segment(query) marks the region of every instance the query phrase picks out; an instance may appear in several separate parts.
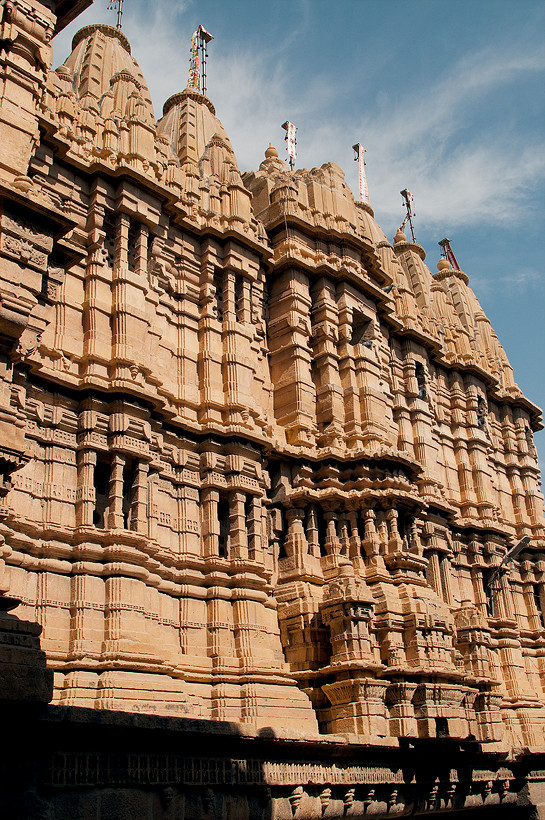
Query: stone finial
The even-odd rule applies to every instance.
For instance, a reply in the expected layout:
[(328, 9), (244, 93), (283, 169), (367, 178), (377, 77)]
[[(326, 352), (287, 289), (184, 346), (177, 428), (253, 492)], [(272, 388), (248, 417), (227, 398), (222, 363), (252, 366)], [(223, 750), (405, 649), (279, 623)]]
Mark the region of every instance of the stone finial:
[(271, 144), (273, 143), (269, 143), (269, 146), (265, 152), (265, 158), (268, 159), (274, 158), (278, 158), (278, 152), (276, 148)]
[(406, 234), (399, 228), (396, 233), (394, 239), (394, 243), (397, 243), (406, 241)]
[(441, 258), (437, 264), (437, 268), (439, 272), (440, 271), (446, 270), (451, 268), (451, 266), (449, 262), (446, 258)]

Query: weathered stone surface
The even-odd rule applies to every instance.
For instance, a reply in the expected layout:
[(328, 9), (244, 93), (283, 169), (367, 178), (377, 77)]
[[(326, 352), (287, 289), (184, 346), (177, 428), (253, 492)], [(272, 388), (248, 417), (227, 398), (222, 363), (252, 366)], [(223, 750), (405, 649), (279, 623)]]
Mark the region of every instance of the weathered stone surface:
[[(33, 642), (15, 655), (6, 643), (0, 676), (16, 701), (25, 697), (25, 674), (36, 666), (36, 700), (47, 700), (47, 675), (54, 673), (54, 704), (91, 710), (229, 722), (241, 733), (317, 737), (390, 751), (409, 744), (467, 744), (486, 756), (535, 756), (545, 751), (545, 553), (543, 504), (532, 432), (541, 426), (540, 412), (519, 390), (503, 350), (464, 274), (442, 260), (433, 275), (425, 264), (425, 251), (399, 231), (390, 244), (366, 204), (355, 202), (337, 164), (291, 172), (270, 147), (258, 171), (241, 176), (231, 144), (211, 102), (194, 88), (172, 95), (157, 123), (146, 83), (123, 33), (105, 25), (87, 26), (78, 33), (64, 65), (50, 72), (50, 40), (56, 23), (53, 5), (2, 3), (5, 57), (0, 111), (0, 589), (23, 602), (0, 635), (14, 635), (14, 617), (38, 623), (48, 667)], [(282, 789), (263, 798), (262, 816), (281, 818), (392, 813), (402, 800), (393, 774), (359, 776), (322, 771), (286, 776), (286, 759), (277, 761), (282, 782), (262, 778), (260, 787)], [(122, 811), (160, 816), (163, 810), (195, 816), (259, 816), (255, 794), (215, 793), (209, 774), (178, 795), (173, 778), (161, 782), (164, 793), (128, 795)], [(523, 794), (512, 772), (461, 789), (447, 778), (405, 795), (402, 812), (504, 805)], [(113, 811), (127, 785), (106, 780), (97, 817)], [(507, 552), (525, 535), (531, 543), (498, 573)], [(95, 811), (66, 796), (65, 812)], [(522, 775), (528, 794), (536, 794), (541, 778)], [(83, 4), (63, 4), (64, 20)]]

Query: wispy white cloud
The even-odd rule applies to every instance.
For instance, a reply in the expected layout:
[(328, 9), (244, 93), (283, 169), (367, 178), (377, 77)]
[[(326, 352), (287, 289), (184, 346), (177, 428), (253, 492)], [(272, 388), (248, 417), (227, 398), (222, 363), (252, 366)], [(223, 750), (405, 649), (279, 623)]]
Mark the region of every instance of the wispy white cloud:
[(426, 89), (420, 89), (391, 108), (383, 107), (379, 116), (362, 118), (361, 129), (373, 159), (370, 171), (370, 185), (374, 193), (376, 207), (385, 213), (386, 223), (392, 220), (392, 192), (408, 184), (415, 195), (418, 216), (430, 226), (447, 221), (452, 225), (457, 224), (502, 222), (513, 219), (512, 204), (522, 209), (529, 188), (545, 175), (545, 141), (530, 141), (522, 130), (508, 129), (500, 109), (488, 124), (476, 131), (474, 125), (476, 110), (486, 96), (499, 91), (525, 73), (544, 72), (545, 55), (513, 52), (499, 55), (490, 49), (469, 57), (465, 57)]
[(520, 297), (531, 292), (542, 294), (545, 289), (545, 272), (523, 268), (519, 270), (513, 270), (507, 275), (497, 276), (493, 278), (471, 274), (471, 287), (482, 297), (487, 297), (500, 292), (505, 298), (510, 299), (514, 296)]
[[(257, 168), (270, 140), (284, 156), (280, 124), (288, 118), (299, 126), (299, 164), (311, 167), (332, 160), (344, 167), (349, 184), (356, 190), (356, 168), (352, 160), (351, 143), (362, 140), (367, 150), (367, 171), (372, 204), (385, 230), (393, 231), (402, 218), (399, 190), (408, 186), (415, 196), (419, 224), (455, 226), (502, 223), (513, 220), (515, 207), (520, 219), (528, 211), (530, 197), (545, 176), (545, 147), (543, 137), (526, 135), (521, 123), (511, 122), (498, 101), (511, 84), (545, 71), (545, 52), (530, 51), (523, 42), (462, 54), (458, 62), (444, 69), (424, 87), (377, 94), (373, 102), (358, 89), (357, 80), (325, 73), (295, 78), (283, 53), (290, 46), (289, 35), (282, 44), (212, 43), (209, 64), (209, 93), (232, 141), (241, 169)], [(166, 98), (187, 84), (189, 29), (195, 5), (189, 0), (174, 4), (168, 0), (146, 3), (147, 14), (127, 16), (125, 31), (149, 85), (158, 118)], [(309, 0), (299, 0), (294, 30), (303, 33), (310, 14)], [(113, 22), (110, 16), (96, 8), (93, 17)], [(489, 119), (481, 117), (485, 106)], [(92, 21), (80, 18), (80, 24)], [(64, 43), (65, 55), (70, 44)]]

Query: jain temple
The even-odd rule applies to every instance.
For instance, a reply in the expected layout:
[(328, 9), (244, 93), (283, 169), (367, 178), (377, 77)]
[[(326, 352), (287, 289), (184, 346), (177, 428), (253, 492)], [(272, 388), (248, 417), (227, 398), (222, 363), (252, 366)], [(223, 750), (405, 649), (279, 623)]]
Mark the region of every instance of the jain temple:
[(52, 71), (52, 36), (91, 3), (87, 0), (0, 0), (0, 707), (3, 727), (0, 816), (36, 820), (303, 820), (431, 816), (519, 819), (545, 818), (545, 532), (534, 433), (542, 427), (540, 410), (517, 387), (508, 359), (465, 274), (445, 258), (427, 268), (424, 249), (401, 232), (385, 237), (368, 202), (355, 200), (338, 165), (293, 170), (270, 145), (258, 170), (242, 174), (225, 130), (198, 81), (154, 111), (146, 82), (121, 29), (99, 24), (80, 29), (63, 64)]

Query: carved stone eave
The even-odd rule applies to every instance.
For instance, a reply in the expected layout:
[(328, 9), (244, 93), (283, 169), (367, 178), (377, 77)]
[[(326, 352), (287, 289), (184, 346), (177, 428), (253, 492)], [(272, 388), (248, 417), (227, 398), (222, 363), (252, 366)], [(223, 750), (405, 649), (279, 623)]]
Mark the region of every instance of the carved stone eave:
[(59, 209), (55, 205), (51, 200), (33, 188), (32, 180), (28, 178), (21, 178), (20, 182), (16, 179), (11, 186), (0, 180), (0, 200), (9, 200), (15, 202), (33, 212), (38, 213), (51, 222), (55, 229), (53, 235), (55, 241), (77, 226), (77, 221), (69, 217)]
[[(0, 184), (0, 335), (4, 349), (9, 350), (26, 335), (28, 336), (23, 345), (24, 349), (33, 349), (48, 323), (46, 316), (48, 307), (55, 301), (58, 288), (62, 282), (67, 259), (77, 257), (77, 249), (59, 246), (58, 240), (78, 224), (60, 211), (50, 199), (39, 191), (29, 177), (16, 177), (12, 184)], [(55, 253), (63, 259), (62, 267), (50, 267), (50, 259)], [(24, 278), (19, 275), (22, 268), (28, 271)], [(33, 229), (33, 221), (39, 224), (39, 230)]]
[(56, 0), (55, 5), (55, 11), (57, 18), (55, 29), (55, 35), (61, 31), (73, 20), (91, 5), (94, 0)]
[[(371, 238), (353, 230), (347, 231), (315, 225), (301, 217), (294, 214), (281, 212), (271, 219), (267, 219), (268, 214), (265, 212), (256, 215), (264, 224), (268, 234), (271, 238), (271, 243), (275, 246), (274, 233), (279, 227), (290, 226), (300, 229), (313, 237), (333, 239), (341, 243), (349, 244), (361, 252), (365, 259), (369, 272), (381, 279), (384, 286), (392, 285), (392, 280), (384, 270), (375, 250), (374, 244)], [(279, 266), (277, 261), (275, 267)]]

